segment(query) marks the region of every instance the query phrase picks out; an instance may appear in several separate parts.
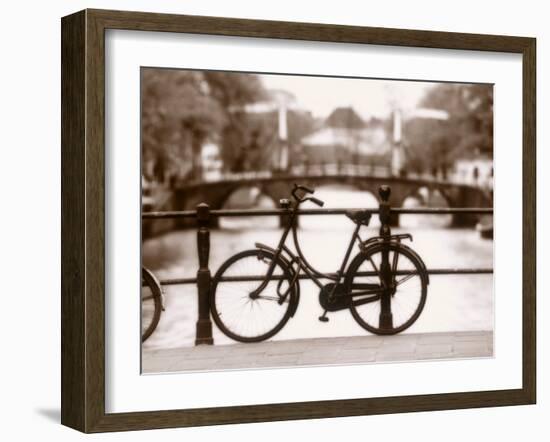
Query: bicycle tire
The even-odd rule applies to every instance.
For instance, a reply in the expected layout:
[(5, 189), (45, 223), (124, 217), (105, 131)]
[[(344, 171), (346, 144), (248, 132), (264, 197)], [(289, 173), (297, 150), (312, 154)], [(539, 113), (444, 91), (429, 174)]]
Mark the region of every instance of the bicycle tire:
[[(389, 244), (378, 243), (370, 246), (355, 257), (349, 266), (345, 281), (346, 289), (346, 293), (352, 294), (353, 286), (355, 284), (374, 282), (375, 280), (382, 281), (377, 277), (369, 277), (361, 276), (362, 266), (367, 262), (369, 271), (376, 270), (376, 264), (372, 265), (375, 260), (374, 256), (380, 253), (387, 247), (390, 253), (398, 254), (398, 264), (400, 255), (406, 257), (412, 267), (408, 276), (401, 279), (412, 278), (417, 275), (419, 285), (417, 302), (410, 314), (405, 320), (397, 325), (392, 324), (391, 328), (385, 328), (374, 324), (375, 319), (366, 319), (367, 315), (363, 310), (363, 315), (352, 299), (350, 303), (350, 312), (358, 324), (369, 332), (380, 335), (390, 335), (400, 333), (413, 325), (419, 317), (423, 310), (426, 302), (427, 296), (428, 276), (423, 262), (413, 250), (406, 246), (398, 243), (393, 242)], [(373, 296), (373, 302), (369, 302), (362, 305), (372, 307), (368, 304), (373, 304), (374, 313), (370, 316), (375, 318), (376, 309), (380, 310), (380, 296), (377, 301)], [(392, 305), (396, 304), (400, 300), (396, 299), (398, 289), (392, 294), (391, 301)], [(411, 298), (402, 298), (411, 304)], [(392, 314), (395, 318), (394, 312), (392, 307)]]
[[(158, 325), (160, 319), (162, 308), (162, 290), (157, 280), (151, 271), (142, 266), (142, 294), (141, 313), (142, 343), (146, 341), (152, 334)], [(151, 317), (144, 326), (144, 312), (147, 308), (144, 308), (144, 300), (147, 301), (151, 300), (152, 303), (147, 302), (146, 306), (152, 305), (153, 312)], [(147, 295), (144, 299), (143, 292), (143, 287), (147, 287), (150, 291), (150, 295)]]
[[(251, 326), (245, 324), (239, 328), (239, 320), (244, 320), (245, 315), (249, 317), (257, 300), (270, 300), (278, 304), (275, 295), (268, 299), (261, 295), (256, 299), (251, 299), (249, 295), (254, 288), (259, 286), (262, 281), (225, 281), (221, 279), (225, 276), (230, 277), (240, 276), (236, 273), (237, 267), (244, 268), (244, 259), (262, 261), (265, 265), (260, 267), (267, 269), (269, 262), (274, 260), (274, 253), (261, 249), (252, 249), (235, 254), (223, 263), (213, 278), (210, 295), (210, 302), (212, 317), (219, 330), (233, 340), (247, 343), (263, 341), (272, 337), (281, 330), (295, 311), (297, 302), (295, 285), (290, 287), (293, 274), (284, 260), (280, 256), (275, 265), (279, 270), (277, 275), (282, 279), (269, 281), (268, 285), (273, 288), (287, 280), (289, 291), (287, 299), (280, 306), (279, 316), (275, 318), (275, 322), (267, 325), (266, 330), (257, 333), (245, 332), (245, 328)], [(234, 305), (239, 303), (244, 305), (240, 312), (241, 316), (236, 318), (238, 323), (231, 323), (227, 313), (237, 308), (230, 305)], [(235, 285), (241, 283), (241, 292), (237, 293), (236, 288), (226, 288), (228, 283)], [(234, 295), (227, 295), (227, 290), (233, 290)], [(248, 322), (254, 322), (258, 325), (257, 318)], [(259, 273), (252, 276), (260, 276), (266, 273)], [(245, 268), (245, 274), (251, 272)], [(260, 303), (257, 311), (262, 309)], [(266, 287), (261, 293), (265, 293)], [(237, 316), (233, 311), (233, 317)], [(247, 307), (251, 311), (246, 311)]]

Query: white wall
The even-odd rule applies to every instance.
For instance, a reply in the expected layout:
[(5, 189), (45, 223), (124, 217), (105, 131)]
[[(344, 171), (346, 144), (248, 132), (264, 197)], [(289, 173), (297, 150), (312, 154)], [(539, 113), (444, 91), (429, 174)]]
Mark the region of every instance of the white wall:
[[(301, 2), (295, 1), (259, 2), (208, 0), (180, 2), (164, 0), (150, 1), (87, 0), (35, 2), (3, 2), (1, 26), (0, 113), (0, 144), (3, 155), (1, 179), (3, 224), (0, 246), (2, 285), (0, 380), (1, 434), (3, 440), (43, 439), (52, 440), (83, 440), (82, 435), (59, 425), (60, 389), (60, 84), (60, 17), (86, 7), (346, 24), (533, 36), (538, 38), (538, 147), (539, 193), (538, 226), (549, 224), (549, 205), (541, 190), (550, 186), (550, 174), (541, 173), (550, 162), (544, 147), (550, 144), (550, 132), (545, 124), (550, 118), (549, 88), (550, 68), (550, 31), (545, 2), (528, 0), (510, 3), (493, 1), (487, 2), (464, 0), (460, 2), (424, 1), (361, 2), (350, 0), (334, 2)], [(463, 441), (468, 440), (523, 440), (528, 433), (532, 440), (544, 440), (548, 433), (547, 417), (550, 412), (550, 395), (547, 376), (550, 356), (548, 320), (539, 313), (539, 359), (538, 405), (532, 406), (274, 423), (157, 431), (95, 436), (100, 440), (151, 440), (194, 440), (199, 438), (231, 440), (259, 438), (263, 441), (316, 437), (323, 440), (346, 437), (379, 440)], [(539, 292), (538, 312), (550, 310), (548, 277), (543, 274), (550, 260), (548, 231), (538, 228)]]

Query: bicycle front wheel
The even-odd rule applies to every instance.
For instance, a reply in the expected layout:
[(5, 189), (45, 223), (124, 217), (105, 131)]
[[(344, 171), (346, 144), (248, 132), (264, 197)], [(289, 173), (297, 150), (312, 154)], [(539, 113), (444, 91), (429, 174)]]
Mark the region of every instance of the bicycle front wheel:
[(161, 288), (153, 274), (147, 268), (142, 268), (141, 308), (141, 319), (142, 341), (143, 342), (149, 338), (156, 328), (160, 320), (162, 305), (162, 293)]
[[(375, 334), (386, 335), (399, 333), (410, 327), (418, 319), (426, 303), (428, 278), (423, 264), (414, 252), (404, 245), (393, 244), (378, 244), (371, 247), (356, 257), (350, 265), (346, 279), (346, 291), (351, 294), (350, 310), (353, 317), (363, 328)], [(391, 268), (392, 288), (389, 295), (391, 318), (391, 323), (382, 319), (381, 311), (382, 295), (385, 288), (380, 274), (382, 258), (384, 247), (388, 252), (389, 263)]]
[(295, 289), (292, 282), (292, 274), (284, 260), (280, 258), (276, 261), (273, 274), (266, 286), (258, 293), (270, 266), (275, 258), (274, 254), (268, 251), (256, 249), (242, 252), (231, 257), (223, 264), (214, 276), (210, 295), (212, 316), (219, 329), (227, 336), (234, 340), (242, 342), (258, 342), (268, 339), (278, 333), (291, 317), (293, 304), (296, 300)]

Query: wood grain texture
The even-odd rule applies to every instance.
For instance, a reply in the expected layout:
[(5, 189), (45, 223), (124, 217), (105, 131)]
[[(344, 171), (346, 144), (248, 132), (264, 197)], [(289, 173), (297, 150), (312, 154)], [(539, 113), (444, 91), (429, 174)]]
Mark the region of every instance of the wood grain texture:
[[(535, 196), (535, 40), (531, 38), (392, 29), (188, 16), (115, 11), (86, 10), (62, 19), (62, 423), (85, 432), (112, 431), (299, 419), (526, 404), (534, 403), (536, 395), (535, 314)], [(320, 41), (519, 53), (523, 55), (523, 221), (523, 385), (522, 389), (346, 400), (111, 414), (105, 414), (105, 335), (104, 330), (105, 252), (105, 136), (104, 33), (106, 29), (118, 29)]]
[(87, 10), (98, 20), (102, 21), (106, 29), (123, 29), (149, 31), (188, 33), (282, 39), (383, 45), (488, 51), (511, 52), (521, 53), (530, 39), (524, 37), (430, 31), (324, 24), (212, 17), (105, 10)]
[(86, 332), (86, 378), (87, 395), (85, 431), (89, 432), (102, 420), (105, 413), (105, 259), (105, 139), (105, 49), (104, 28), (101, 21), (93, 18), (93, 13), (86, 11), (86, 93), (86, 184), (85, 194), (86, 202)]
[(523, 388), (530, 399), (531, 403), (536, 403), (536, 40), (531, 38), (523, 51), (523, 188)]
[(62, 172), (61, 183), (62, 198), (61, 203), (62, 263), (61, 268), (62, 287), (61, 306), (62, 327), (61, 340), (61, 354), (62, 396), (61, 419), (63, 424), (82, 430), (85, 426), (86, 392), (84, 374), (86, 369), (85, 324), (85, 290), (84, 283), (86, 258), (84, 241), (85, 223), (85, 200), (84, 196), (85, 150), (85, 58), (82, 50), (85, 39), (85, 12), (80, 12), (63, 19), (62, 34), (62, 97), (62, 128), (61, 133), (62, 147), (61, 168)]

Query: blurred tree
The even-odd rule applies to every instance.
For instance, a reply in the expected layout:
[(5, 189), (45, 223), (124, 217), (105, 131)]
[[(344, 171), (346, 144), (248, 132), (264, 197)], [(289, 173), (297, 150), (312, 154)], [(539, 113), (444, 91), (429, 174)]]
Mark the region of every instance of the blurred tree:
[[(260, 171), (269, 170), (273, 167), (274, 159), (279, 148), (278, 131), (278, 112), (275, 110), (263, 112), (253, 113), (236, 112), (232, 113), (232, 124), (228, 125), (224, 131), (224, 144), (228, 146), (223, 150), (224, 163), (228, 169), (234, 172), (240, 172), (248, 170)], [(288, 138), (287, 142), (290, 147), (290, 162), (295, 165), (297, 161), (303, 161), (302, 157), (296, 154), (300, 151), (300, 144), (303, 137), (311, 133), (315, 128), (315, 121), (310, 112), (287, 110)]]
[(222, 154), (224, 166), (227, 170), (234, 172), (241, 172), (249, 170), (265, 170), (269, 169), (272, 149), (275, 145), (277, 132), (276, 119), (269, 113), (264, 114), (260, 113), (247, 113), (242, 110), (231, 113), (231, 123), (226, 126), (223, 133), (223, 145)]
[(406, 122), (404, 129), (404, 140), (408, 155), (407, 168), (417, 172), (440, 170), (444, 175), (457, 159), (484, 155), (492, 157), (493, 147), (493, 89), (491, 85), (440, 84), (429, 90), (423, 100), (419, 103), (419, 107), (438, 109), (447, 111), (449, 115), (449, 120), (413, 119)]
[(243, 134), (237, 131), (238, 136), (228, 140), (223, 136), (226, 129), (231, 126), (238, 128), (242, 126), (242, 116), (232, 108), (263, 98), (264, 91), (257, 75), (204, 71), (196, 71), (165, 69), (143, 69), (142, 74), (142, 137), (145, 175), (151, 174), (145, 165), (147, 159), (164, 166), (155, 168), (157, 179), (168, 172), (167, 168), (172, 167), (196, 179), (200, 178), (202, 173), (201, 149), (206, 140), (210, 140), (220, 144), (222, 151), (222, 159), (226, 157), (223, 151), (239, 149), (243, 142)]
[(314, 132), (318, 125), (315, 119), (310, 112), (300, 111), (288, 111), (288, 140), (290, 145), (298, 145), (304, 137)]
[(318, 125), (315, 119), (310, 112), (298, 111), (289, 111), (287, 115), (288, 123), (288, 144), (290, 148), (289, 151), (289, 164), (295, 166), (304, 166), (305, 163), (311, 163), (311, 159), (307, 157), (307, 153), (301, 144), (301, 140), (315, 131)]

